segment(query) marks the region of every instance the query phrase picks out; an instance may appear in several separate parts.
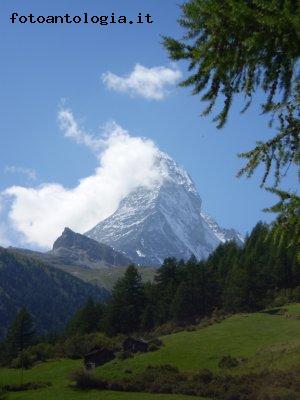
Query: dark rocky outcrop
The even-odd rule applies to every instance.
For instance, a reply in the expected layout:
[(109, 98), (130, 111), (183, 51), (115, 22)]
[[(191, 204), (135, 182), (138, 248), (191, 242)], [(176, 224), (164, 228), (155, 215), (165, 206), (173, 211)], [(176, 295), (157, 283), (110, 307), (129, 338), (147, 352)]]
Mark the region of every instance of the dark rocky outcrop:
[(73, 232), (70, 228), (65, 228), (61, 236), (54, 242), (52, 251), (47, 254), (58, 257), (64, 264), (80, 265), (79, 266), (90, 268), (96, 268), (102, 266), (126, 266), (130, 264), (131, 260), (120, 252), (116, 251), (110, 246), (100, 243), (83, 235)]
[(61, 236), (54, 242), (52, 250), (44, 253), (25, 249), (9, 248), (14, 252), (28, 255), (48, 264), (67, 271), (67, 266), (78, 267), (85, 269), (97, 269), (115, 267), (127, 267), (132, 262), (131, 259), (120, 252), (107, 245), (98, 242), (83, 235), (76, 233), (69, 228), (65, 228)]

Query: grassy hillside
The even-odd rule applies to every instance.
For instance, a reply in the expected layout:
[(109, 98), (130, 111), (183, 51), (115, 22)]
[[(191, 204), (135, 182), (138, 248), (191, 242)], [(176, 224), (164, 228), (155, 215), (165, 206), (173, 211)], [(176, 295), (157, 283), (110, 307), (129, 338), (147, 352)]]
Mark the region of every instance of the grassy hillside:
[(283, 307), (278, 310), (280, 310), (287, 316), (289, 316), (300, 319), (300, 303), (296, 303), (298, 304), (294, 304), (287, 306), (289, 307)]
[[(39, 399), (48, 400), (85, 400), (172, 400), (192, 400), (196, 397), (176, 395), (159, 395), (143, 393), (125, 393), (109, 391), (101, 391), (91, 390), (87, 392), (82, 392), (69, 387), (70, 383), (67, 378), (70, 372), (81, 365), (81, 361), (69, 360), (63, 360), (44, 363), (29, 370), (24, 372), (24, 381), (50, 381), (53, 385), (47, 389), (32, 390), (25, 392), (11, 393), (7, 396), (8, 400), (41, 400)], [(0, 384), (20, 383), (20, 371), (9, 369), (0, 369)]]
[(143, 370), (147, 365), (170, 364), (177, 367), (183, 371), (195, 370), (207, 368), (215, 372), (219, 371), (218, 365), (223, 356), (231, 356), (246, 359), (238, 368), (229, 371), (233, 373), (239, 373), (258, 372), (266, 368), (275, 370), (288, 368), (300, 363), (300, 303), (283, 308), (287, 310), (278, 314), (262, 313), (257, 313), (241, 315), (235, 315), (208, 327), (189, 332), (185, 331), (162, 337), (164, 346), (156, 352), (141, 354), (124, 361), (114, 361), (98, 369), (98, 373), (106, 377), (113, 378), (122, 376), (127, 369), (137, 372)]
[[(273, 370), (287, 370), (300, 365), (300, 304), (294, 304), (282, 308), (259, 313), (232, 316), (218, 323), (191, 331), (185, 331), (161, 337), (165, 345), (159, 350), (151, 353), (139, 354), (132, 358), (122, 361), (113, 361), (97, 369), (97, 375), (107, 378), (122, 378), (130, 370), (132, 374), (143, 371), (149, 364), (153, 365), (170, 364), (177, 367), (182, 371), (195, 371), (206, 368), (214, 372), (238, 375), (259, 372), (266, 369)], [(46, 400), (63, 399), (140, 400), (153, 400), (157, 399), (170, 400), (185, 400), (190, 399), (194, 397), (179, 395), (164, 395), (112, 392), (105, 391), (101, 392), (93, 391), (83, 392), (72, 389), (68, 377), (69, 373), (82, 365), (82, 360), (64, 360), (48, 362), (39, 365), (25, 372), (25, 381), (50, 381), (54, 385), (49, 388), (26, 392), (9, 394), (8, 399), (38, 399), (42, 398)], [(0, 373), (0, 384), (18, 383), (20, 379), (20, 370), (2, 369)], [(230, 355), (244, 360), (238, 367), (220, 370), (219, 363), (222, 357)]]
[[(84, 281), (104, 288), (110, 291), (114, 285), (119, 278), (123, 277), (127, 267), (114, 267), (94, 269), (87, 269), (81, 268), (77, 266), (69, 266), (71, 265), (63, 266), (61, 265), (57, 267), (66, 272)], [(156, 269), (154, 268), (137, 267), (139, 273), (141, 274), (143, 282), (152, 281), (154, 277)]]

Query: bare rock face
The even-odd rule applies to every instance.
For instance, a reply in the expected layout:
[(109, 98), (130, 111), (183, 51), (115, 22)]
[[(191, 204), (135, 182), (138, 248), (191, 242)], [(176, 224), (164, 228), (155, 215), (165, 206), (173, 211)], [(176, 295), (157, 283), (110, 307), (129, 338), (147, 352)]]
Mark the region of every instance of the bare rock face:
[(114, 214), (99, 223), (85, 235), (90, 238), (110, 246), (126, 255), (138, 265), (149, 266), (159, 266), (166, 257), (173, 257), (186, 260), (192, 255), (199, 259), (206, 258), (219, 244), (228, 240), (235, 240), (239, 243), (243, 242), (242, 236), (235, 231), (223, 229), (209, 216), (202, 211), (202, 202), (193, 182), (185, 170), (178, 166), (175, 161), (165, 154), (160, 152), (156, 162), (165, 177), (150, 188), (140, 187), (131, 193), (122, 201)]
[(61, 263), (76, 265), (89, 268), (96, 268), (104, 266), (126, 266), (132, 262), (129, 258), (107, 245), (98, 242), (88, 237), (74, 232), (70, 228), (65, 228), (61, 236), (54, 242), (52, 251), (47, 254), (53, 256), (59, 259)]

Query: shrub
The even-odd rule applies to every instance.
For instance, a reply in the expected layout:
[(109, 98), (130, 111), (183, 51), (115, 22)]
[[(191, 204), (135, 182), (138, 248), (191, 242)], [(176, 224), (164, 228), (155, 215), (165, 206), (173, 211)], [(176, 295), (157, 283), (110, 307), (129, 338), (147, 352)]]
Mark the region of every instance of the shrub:
[(300, 302), (300, 286), (297, 287), (292, 290), (292, 301), (296, 302)]
[(161, 348), (154, 343), (150, 343), (148, 349), (149, 352), (153, 352), (158, 350)]
[(232, 368), (237, 367), (240, 363), (240, 361), (236, 358), (233, 357), (229, 355), (227, 356), (223, 356), (218, 365), (220, 366), (218, 367), (222, 369), (227, 368)]
[(168, 322), (164, 324), (160, 326), (159, 326), (154, 330), (154, 334), (158, 336), (164, 336), (170, 334), (179, 332), (184, 330), (184, 328), (183, 327), (179, 327), (176, 323), (172, 322)]
[(34, 358), (36, 362), (41, 361), (47, 361), (47, 360), (55, 357), (55, 349), (53, 345), (48, 343), (39, 343), (38, 345), (32, 346), (27, 350), (30, 355)]
[(281, 390), (276, 389), (276, 393), (265, 393), (261, 394), (258, 398), (258, 400), (297, 400), (298, 398), (296, 394), (295, 393), (288, 390)]
[(18, 369), (23, 367), (23, 368), (27, 369), (31, 368), (34, 364), (35, 362), (35, 358), (31, 355), (29, 351), (26, 350), (16, 358), (11, 361), (9, 365), (11, 368), (15, 368)]
[(91, 333), (93, 334), (81, 335), (76, 335), (68, 339), (63, 343), (62, 348), (63, 356), (67, 358), (75, 359), (79, 359), (81, 358), (92, 349), (95, 347), (103, 347), (112, 349), (115, 347), (115, 343), (105, 335), (100, 333)]
[(159, 350), (163, 345), (163, 343), (160, 339), (156, 338), (151, 340), (150, 339), (149, 344), (148, 351), (152, 352), (155, 351)]
[(298, 286), (293, 289), (282, 289), (278, 291), (274, 294), (274, 299), (272, 305), (272, 306), (276, 307), (280, 307), (289, 303), (295, 302), (299, 302), (300, 300), (300, 286)]
[(129, 369), (125, 369), (124, 372), (127, 374), (132, 374), (132, 370), (128, 368)]
[(284, 371), (271, 373), (266, 371), (259, 374), (237, 376), (235, 375), (215, 374), (208, 370), (202, 370), (196, 373), (182, 373), (177, 368), (167, 364), (154, 366), (150, 365), (142, 372), (135, 374), (130, 374), (118, 381), (112, 381), (106, 382), (83, 370), (77, 371), (72, 375), (72, 379), (75, 380), (77, 387), (83, 389), (107, 389), (119, 391), (181, 394), (199, 396), (207, 398), (212, 398), (216, 400), (295, 400), (300, 398), (300, 390), (299, 383), (300, 368), (295, 368), (291, 371)]
[(140, 392), (144, 391), (156, 393), (173, 393), (175, 388), (181, 382), (186, 380), (186, 377), (176, 368), (167, 364), (165, 365), (154, 366), (150, 365), (142, 372), (132, 376), (128, 379), (124, 379), (123, 381), (119, 382), (125, 391), (136, 391)]
[(105, 389), (108, 387), (107, 382), (104, 381), (97, 377), (91, 372), (89, 372), (84, 369), (74, 370), (70, 375), (70, 379), (75, 382), (76, 387), (83, 390), (90, 389)]
[(119, 360), (124, 360), (130, 358), (134, 357), (133, 356), (133, 354), (129, 351), (121, 351), (116, 354), (116, 355)]
[(50, 382), (25, 382), (27, 383), (19, 384), (12, 384), (3, 386), (3, 390), (9, 392), (16, 392), (30, 390), (35, 390), (48, 387), (52, 385), (52, 383)]
[(6, 391), (1, 387), (0, 388), (0, 400), (6, 400), (6, 396), (5, 395)]
[(203, 369), (198, 372), (192, 377), (193, 379), (193, 381), (197, 381), (198, 383), (200, 382), (204, 384), (209, 384), (214, 378), (214, 374), (210, 371), (206, 369)]
[(123, 387), (122, 384), (115, 382), (111, 382), (109, 383), (108, 384), (107, 388), (108, 390), (117, 391), (125, 391), (124, 385)]
[(210, 321), (212, 324), (221, 322), (222, 321), (228, 316), (224, 310), (216, 309), (214, 309), (211, 316)]
[(46, 361), (50, 358), (53, 358), (55, 355), (54, 346), (50, 344), (45, 343), (41, 343), (36, 345), (28, 347), (23, 353), (23, 355), (19, 355), (8, 364), (12, 368), (22, 368), (22, 365), (26, 369), (30, 368), (36, 363), (42, 361)]

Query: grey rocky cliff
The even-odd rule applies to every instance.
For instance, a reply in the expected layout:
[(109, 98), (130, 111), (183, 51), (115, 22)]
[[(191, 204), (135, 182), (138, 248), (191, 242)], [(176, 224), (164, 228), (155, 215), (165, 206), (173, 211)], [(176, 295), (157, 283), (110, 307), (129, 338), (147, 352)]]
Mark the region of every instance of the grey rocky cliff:
[(79, 265), (80, 266), (90, 268), (97, 268), (100, 266), (125, 266), (130, 264), (131, 260), (120, 252), (116, 251), (108, 245), (100, 243), (85, 236), (74, 232), (70, 228), (65, 228), (61, 236), (54, 242), (52, 251), (47, 254), (56, 257), (62, 262), (65, 261), (65, 264)]

